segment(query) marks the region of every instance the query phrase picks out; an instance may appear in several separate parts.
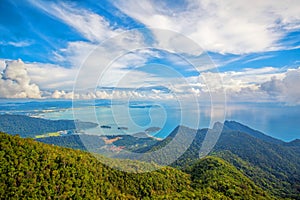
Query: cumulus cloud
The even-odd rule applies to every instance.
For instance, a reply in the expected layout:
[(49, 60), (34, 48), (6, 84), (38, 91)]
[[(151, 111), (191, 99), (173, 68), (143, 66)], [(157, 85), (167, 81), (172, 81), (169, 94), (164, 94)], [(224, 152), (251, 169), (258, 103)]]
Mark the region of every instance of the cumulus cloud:
[[(287, 71), (283, 69), (276, 68), (270, 67), (265, 67), (257, 69), (253, 68), (254, 69), (249, 68), (238, 71), (216, 72), (205, 72), (201, 73), (199, 77), (190, 77), (186, 78), (188, 84), (183, 84), (181, 87), (177, 86), (181, 90), (176, 92), (184, 93), (184, 91), (188, 91), (187, 95), (188, 94), (193, 94), (198, 97), (199, 100), (204, 101), (211, 101), (212, 98), (223, 101), (226, 99), (229, 102), (277, 102), (279, 98), (274, 98), (269, 89), (269, 93), (266, 90), (262, 89), (262, 85), (269, 82), (273, 79), (279, 80), (283, 79), (286, 75)], [(287, 95), (280, 91), (276, 94)], [(281, 100), (286, 103), (287, 99), (286, 99)]]
[(77, 69), (70, 69), (51, 64), (39, 63), (25, 63), (20, 59), (18, 60), (8, 61), (0, 60), (0, 67), (1, 71), (3, 71), (0, 75), (0, 97), (7, 98), (65, 98), (63, 99), (79, 98), (72, 91), (74, 83), (75, 76), (76, 78)]
[(257, 69), (253, 68), (248, 68), (238, 71), (214, 72), (202, 72), (199, 77), (190, 77), (186, 78), (189, 84), (194, 87), (202, 88), (203, 91), (212, 92), (217, 92), (222, 89), (226, 90), (228, 92), (238, 92), (245, 88), (258, 89), (259, 85), (265, 82), (270, 81), (272, 77), (282, 78), (284, 75), (283, 69), (276, 68), (270, 67), (266, 67), (262, 68)]
[(299, 88), (300, 82), (300, 68), (296, 68), (298, 69), (290, 69), (285, 73), (283, 78), (281, 79), (274, 77), (271, 80), (261, 84), (261, 89), (277, 99), (278, 100), (292, 105), (296, 104), (300, 104), (300, 92)]
[(63, 90), (59, 91), (61, 90), (56, 90), (51, 94), (51, 98), (58, 99), (62, 99), (60, 98), (65, 99), (76, 99), (77, 97), (77, 95), (74, 95), (74, 92), (66, 92)]
[(49, 93), (44, 96), (48, 98), (61, 99), (108, 99), (129, 100), (127, 99), (136, 100), (174, 100), (175, 96), (171, 93), (167, 93), (159, 91), (160, 90), (135, 91), (131, 89), (118, 88), (114, 88), (116, 89), (110, 90), (85, 91), (76, 93), (73, 91), (56, 90), (52, 93)]
[(299, 88), (300, 82), (300, 68), (292, 69), (282, 69), (270, 67), (264, 67), (266, 68), (252, 69), (248, 68), (240, 71), (229, 71), (220, 73), (204, 72), (197, 79), (196, 77), (188, 78), (189, 85), (182, 85), (180, 92), (187, 91), (196, 95), (201, 100), (207, 101), (213, 96), (217, 96), (223, 91), (225, 92), (227, 101), (230, 102), (281, 102), (290, 105), (300, 105), (300, 92)]
[(6, 98), (41, 98), (41, 92), (39, 88), (36, 84), (32, 83), (31, 84), (31, 79), (28, 75), (27, 70), (24, 64), (21, 60), (16, 60), (18, 61), (8, 61), (6, 62), (6, 66), (2, 73), (0, 75), (0, 96)]
[[(298, 87), (300, 84), (300, 68), (294, 69), (281, 69), (270, 67), (255, 69), (246, 68), (240, 71), (229, 71), (220, 73), (214, 72), (202, 72), (199, 76), (183, 77), (165, 77), (162, 83), (162, 77), (150, 77), (145, 72), (133, 71), (128, 70), (128, 74), (112, 74), (119, 72), (124, 65), (121, 64), (133, 59), (137, 65), (144, 62), (141, 58), (127, 54), (129, 55), (124, 57), (115, 63), (115, 67), (110, 69), (103, 74), (108, 77), (103, 79), (102, 85), (97, 85), (92, 88), (72, 91), (76, 70), (63, 68), (55, 65), (36, 63), (29, 63), (25, 64), (20, 60), (0, 62), (2, 66), (3, 71), (0, 75), (0, 96), (3, 98), (43, 98), (66, 99), (125, 99), (148, 100), (169, 100), (184, 99), (188, 101), (191, 97), (195, 97), (201, 101), (224, 101), (224, 100), (236, 102), (268, 102), (272, 101), (276, 102), (280, 101), (290, 105), (300, 104), (300, 93)], [(113, 78), (117, 78), (119, 82), (111, 82), (110, 75), (111, 73)], [(151, 87), (155, 85), (161, 85), (163, 90), (158, 87)], [(169, 74), (174, 72), (166, 70)], [(111, 84), (115, 86), (110, 88)], [(103, 85), (104, 88), (98, 87)]]

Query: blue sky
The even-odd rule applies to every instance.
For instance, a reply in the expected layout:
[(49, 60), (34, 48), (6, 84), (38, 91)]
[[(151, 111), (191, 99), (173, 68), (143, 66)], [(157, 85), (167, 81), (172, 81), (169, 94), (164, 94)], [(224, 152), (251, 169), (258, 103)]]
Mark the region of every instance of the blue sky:
[[(139, 98), (174, 98), (174, 94), (167, 94), (163, 91), (153, 90), (154, 87), (166, 87), (187, 98), (192, 94), (201, 100), (225, 90), (228, 101), (245, 101), (278, 102), (290, 105), (300, 104), (300, 94), (297, 87), (300, 83), (300, 26), (299, 1), (295, 0), (287, 3), (268, 0), (256, 1), (246, 5), (236, 0), (223, 2), (215, 1), (103, 1), (13, 1), (3, 0), (0, 4), (0, 61), (1, 79), (0, 96), (6, 98), (109, 98), (112, 94), (105, 91), (94, 90), (99, 86), (118, 88), (114, 94), (120, 98), (127, 95)], [(153, 88), (147, 94), (134, 92), (139, 86)], [(81, 89), (85, 88), (85, 94), (78, 94), (73, 89), (74, 85)], [(124, 94), (125, 89), (132, 88), (131, 93)]]

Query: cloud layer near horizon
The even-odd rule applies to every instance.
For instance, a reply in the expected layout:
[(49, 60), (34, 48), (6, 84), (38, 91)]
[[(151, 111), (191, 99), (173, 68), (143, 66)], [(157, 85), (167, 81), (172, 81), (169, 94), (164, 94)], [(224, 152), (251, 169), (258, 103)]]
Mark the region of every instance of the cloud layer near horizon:
[[(258, 69), (246, 69), (242, 71), (231, 71), (220, 73), (204, 72), (197, 77), (190, 77), (184, 78), (185, 82), (180, 81), (174, 82), (166, 87), (149, 88), (140, 86), (125, 88), (118, 87), (109, 89), (105, 88), (98, 88), (89, 91), (85, 90), (81, 93), (77, 93), (69, 89), (64, 90), (58, 89), (56, 84), (50, 85), (45, 82), (39, 82), (49, 87), (46, 89), (41, 89), (37, 83), (40, 78), (31, 68), (37, 68), (32, 64), (25, 64), (19, 59), (14, 61), (7, 61), (4, 69), (0, 76), (0, 93), (2, 98), (33, 98), (78, 99), (122, 99), (151, 100), (175, 100), (179, 96), (182, 98), (189, 99), (191, 95), (196, 97), (199, 101), (211, 101), (211, 96), (220, 94), (225, 91), (228, 101), (271, 102), (282, 102), (291, 105), (296, 105), (300, 104), (300, 93), (297, 87), (300, 85), (300, 68), (286, 70), (269, 67)], [(61, 79), (57, 77), (58, 83), (63, 84), (64, 77)], [(70, 85), (75, 84), (70, 79)], [(29, 72), (33, 71), (33, 77)]]

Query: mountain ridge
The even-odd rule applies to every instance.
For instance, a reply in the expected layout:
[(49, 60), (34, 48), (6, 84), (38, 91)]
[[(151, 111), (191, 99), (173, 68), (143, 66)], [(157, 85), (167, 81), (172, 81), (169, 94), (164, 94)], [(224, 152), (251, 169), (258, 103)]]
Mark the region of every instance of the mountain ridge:
[(223, 130), (234, 130), (244, 132), (254, 137), (270, 143), (279, 144), (283, 144), (284, 142), (284, 141), (274, 138), (261, 132), (257, 130), (255, 130), (247, 126), (235, 121), (227, 121), (227, 119), (224, 123), (224, 127)]
[[(46, 198), (51, 199), (55, 198), (62, 199), (138, 199), (236, 199), (240, 198), (245, 199), (275, 199), (273, 197), (254, 184), (253, 182), (228, 163), (219, 158), (209, 157), (197, 161), (195, 165), (190, 168), (190, 174), (170, 167), (164, 167), (156, 171), (144, 173), (129, 173), (110, 168), (103, 164), (96, 158), (87, 152), (49, 145), (32, 140), (9, 135), (0, 132), (0, 162), (1, 160), (0, 172), (7, 172), (0, 175), (0, 199), (14, 199), (31, 198), (35, 199)], [(139, 162), (132, 161), (130, 168), (135, 171), (144, 166)], [(114, 159), (113, 161), (121, 165), (123, 161)], [(209, 176), (199, 177), (200, 170), (202, 176), (209, 173)], [(219, 180), (218, 185), (215, 185), (215, 180)], [(207, 166), (204, 170), (200, 166)], [(214, 178), (210, 176), (220, 176)]]
[[(170, 166), (183, 170), (194, 164), (199, 158), (199, 153), (204, 139), (207, 133), (219, 132), (221, 127), (225, 127), (222, 131), (220, 136), (210, 155), (218, 156), (233, 165), (256, 184), (265, 190), (278, 197), (283, 198), (300, 199), (300, 171), (296, 169), (300, 169), (300, 140), (296, 140), (291, 142), (278, 141), (278, 139), (270, 139), (270, 137), (258, 131), (237, 122), (228, 121), (223, 124), (217, 122), (213, 129), (204, 129), (196, 130), (182, 126), (178, 126), (170, 133), (168, 137), (161, 141), (153, 141), (153, 143), (149, 143), (148, 138), (138, 138), (131, 136), (123, 136), (117, 135), (108, 137), (109, 140), (113, 141), (111, 145), (120, 145), (128, 150), (139, 153), (143, 153), (151, 151), (155, 151), (167, 145), (179, 132), (185, 136), (190, 135), (192, 139), (189, 148)], [(63, 137), (51, 137), (37, 139), (46, 143), (56, 144), (73, 148), (80, 148), (86, 144), (80, 144), (82, 136), (68, 135)], [(94, 145), (107, 145), (101, 138), (97, 137), (97, 141), (92, 138), (87, 138), (88, 144)], [(115, 137), (124, 137), (124, 140), (120, 139), (114, 140)], [(135, 143), (143, 144), (136, 147)], [(63, 142), (59, 143), (61, 138), (63, 138)], [(75, 141), (68, 140), (73, 138)]]

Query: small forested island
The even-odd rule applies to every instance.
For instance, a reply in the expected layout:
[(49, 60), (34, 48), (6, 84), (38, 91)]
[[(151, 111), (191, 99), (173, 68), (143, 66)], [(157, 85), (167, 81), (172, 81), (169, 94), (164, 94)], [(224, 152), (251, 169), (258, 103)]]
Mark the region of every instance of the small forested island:
[(118, 127), (118, 130), (128, 130), (128, 127)]
[(101, 125), (100, 128), (107, 129), (111, 129), (111, 126), (107, 125)]
[(150, 127), (146, 129), (145, 132), (148, 133), (152, 133), (160, 131), (162, 129), (159, 127)]

